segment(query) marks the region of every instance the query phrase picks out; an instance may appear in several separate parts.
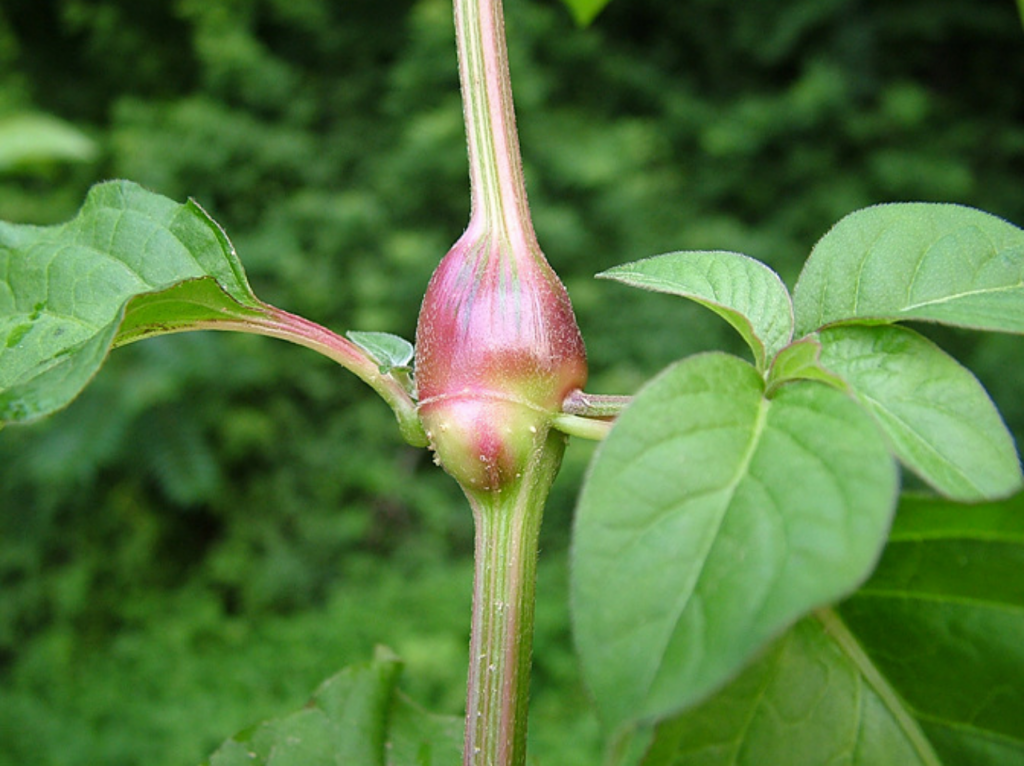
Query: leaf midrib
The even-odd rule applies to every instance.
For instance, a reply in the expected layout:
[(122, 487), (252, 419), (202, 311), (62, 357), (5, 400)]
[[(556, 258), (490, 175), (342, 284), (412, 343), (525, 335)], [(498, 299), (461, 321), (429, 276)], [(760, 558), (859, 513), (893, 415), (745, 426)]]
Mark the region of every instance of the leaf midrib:
[(831, 637), (858, 670), (865, 681), (870, 685), (886, 708), (890, 713), (925, 766), (943, 766), (927, 738), (899, 695), (891, 686), (860, 645), (856, 638), (835, 611), (829, 607), (818, 611), (813, 615), (821, 624), (826, 634)]
[(927, 439), (891, 408), (877, 399), (859, 391), (858, 396), (871, 405), (868, 410), (874, 410), (885, 415), (904, 429), (904, 433), (914, 441), (918, 446), (962, 480), (964, 484), (980, 495), (985, 495), (985, 491), (966, 473), (959, 466), (944, 455)]
[(940, 305), (967, 298), (979, 295), (986, 295), (1004, 292), (1016, 291), (1024, 288), (1024, 280), (1015, 284), (998, 287), (974, 289), (929, 300), (913, 304), (909, 304), (898, 310), (901, 314), (921, 308)]
[(725, 497), (722, 508), (712, 533), (707, 534), (707, 541), (696, 560), (701, 565), (694, 567), (696, 574), (684, 590), (685, 596), (673, 611), (673, 618), (669, 621), (670, 629), (665, 631), (661, 647), (652, 654), (658, 659), (651, 664), (649, 672), (640, 687), (643, 691), (643, 699), (648, 696), (659, 669), (664, 663), (666, 653), (682, 617), (689, 605), (701, 579), (707, 561), (714, 547), (738, 486), (747, 474), (767, 422), (767, 415), (772, 403), (761, 396), (756, 419), (752, 428), (751, 438), (746, 451), (740, 461), (733, 479), (721, 489)]
[(964, 595), (956, 595), (933, 593), (922, 591), (902, 590), (894, 588), (872, 588), (869, 583), (856, 592), (857, 599), (866, 598), (891, 599), (905, 601), (916, 601), (970, 607), (974, 609), (981, 609), (1014, 613), (1024, 619), (1024, 604), (1019, 604), (974, 598)]
[(1007, 745), (1017, 748), (1024, 747), (1024, 738), (1014, 738), (1003, 733), (973, 726), (961, 721), (952, 721), (928, 714), (914, 712), (918, 720), (962, 734), (976, 738)]

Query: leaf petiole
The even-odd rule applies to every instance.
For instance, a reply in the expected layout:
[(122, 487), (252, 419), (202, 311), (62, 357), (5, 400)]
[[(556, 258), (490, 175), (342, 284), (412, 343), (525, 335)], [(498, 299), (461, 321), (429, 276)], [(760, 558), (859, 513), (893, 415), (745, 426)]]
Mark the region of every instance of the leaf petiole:
[(591, 418), (609, 418), (617, 416), (632, 401), (632, 397), (625, 395), (611, 395), (589, 394), (578, 390), (571, 393), (563, 403), (562, 408), (563, 414)]
[(391, 371), (382, 372), (380, 363), (355, 343), (314, 322), (264, 303), (260, 311), (243, 319), (217, 320), (197, 322), (184, 329), (197, 330), (205, 329), (243, 332), (282, 339), (318, 352), (352, 372), (376, 391), (394, 411), (403, 438), (412, 446), (427, 447), (427, 439), (416, 411), (416, 403), (408, 392), (406, 382)]
[(600, 441), (607, 437), (614, 423), (612, 419), (597, 419), (562, 413), (555, 416), (551, 423), (554, 428), (568, 435), (596, 441)]

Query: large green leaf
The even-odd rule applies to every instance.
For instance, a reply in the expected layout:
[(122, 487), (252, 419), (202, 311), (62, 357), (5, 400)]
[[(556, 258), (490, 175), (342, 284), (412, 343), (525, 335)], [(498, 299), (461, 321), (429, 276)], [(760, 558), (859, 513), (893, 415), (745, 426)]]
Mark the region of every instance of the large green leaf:
[(983, 387), (968, 370), (924, 337), (908, 329), (895, 326), (857, 327), (829, 327), (819, 333), (820, 363), (845, 381), (860, 402), (874, 415), (900, 459), (942, 494), (963, 501), (976, 501), (1007, 496), (1021, 487), (1021, 469), (1013, 439)]
[(886, 551), (870, 580), (838, 609), (824, 609), (797, 625), (707, 703), (645, 731), (633, 753), (616, 763), (649, 766), (815, 766), (824, 762), (884, 766), (925, 765), (1018, 766), (1024, 763), (1024, 542), (1024, 494), (1006, 501), (971, 507), (912, 495), (901, 502)]
[(404, 437), (417, 447), (427, 444), (411, 398), (407, 370), (390, 368), (358, 345), (314, 323), (258, 301), (250, 290), (242, 266), (224, 232), (196, 203), (179, 204), (121, 180), (93, 187), (78, 215), (66, 224), (44, 227), (0, 223), (0, 424), (37, 418), (65, 406), (83, 389), (102, 364), (110, 348), (150, 336), (187, 330), (222, 329), (256, 333), (284, 339), (311, 348), (348, 368), (375, 389), (395, 411)]
[(641, 733), (639, 747), (616, 763), (649, 766), (759, 766), (766, 763), (794, 766), (840, 763), (879, 766), (929, 765), (1018, 766), (1024, 763), (1024, 545), (1024, 494), (1006, 501), (974, 506), (909, 495), (902, 500), (886, 549), (872, 578), (836, 611), (827, 608), (797, 625), (725, 688), (698, 707)]
[(802, 620), (735, 680), (700, 707), (658, 726), (652, 743), (642, 759), (632, 759), (646, 766), (820, 766), (825, 763), (867, 766), (940, 766), (933, 748), (899, 698), (858, 647), (851, 634), (830, 610)]
[(386, 650), (380, 650), (373, 661), (348, 668), (324, 683), (307, 706), (291, 715), (260, 724), (237, 735), (223, 744), (206, 762), (207, 766), (439, 766), (457, 763), (461, 760), (462, 721), (456, 718), (437, 716), (422, 711), (395, 690), (401, 663)]
[(762, 378), (752, 366), (725, 354), (692, 357), (669, 368), (641, 390), (597, 452), (579, 502), (573, 549), (573, 614), (584, 673), (606, 722), (618, 732), (675, 713), (700, 701), (738, 672), (757, 650), (810, 610), (850, 592), (868, 575), (884, 542), (896, 499), (897, 471), (884, 439), (868, 414), (843, 392), (816, 382), (791, 382), (767, 400)]
[(879, 670), (894, 687), (946, 763), (979, 766), (1019, 766), (1024, 763), (1024, 496), (1018, 495), (1007, 501), (979, 506), (963, 506), (936, 499), (907, 499), (901, 506), (885, 553), (872, 579), (840, 608), (842, 616)]
[(791, 341), (793, 330), (793, 307), (788, 291), (777, 274), (761, 262), (741, 254), (719, 251), (690, 251), (670, 253), (619, 266), (603, 272), (597, 276), (654, 291), (678, 295), (698, 302), (721, 316), (737, 330), (752, 349), (758, 369), (764, 371), (774, 355)]
[(869, 322), (915, 319), (980, 329), (1024, 333), (1024, 231), (1009, 223), (979, 210), (948, 204), (903, 203), (865, 208), (842, 219), (814, 246), (794, 291), (797, 331), (801, 335), (828, 324), (854, 320)]
[(78, 215), (67, 224), (45, 227), (0, 223), (0, 421), (26, 420), (44, 415), (67, 404), (97, 371), (116, 336), (127, 306), (130, 320), (123, 340), (180, 329), (186, 324), (258, 316), (262, 306), (252, 295), (237, 257), (222, 230), (194, 203), (181, 205), (127, 182), (111, 182), (93, 188)]

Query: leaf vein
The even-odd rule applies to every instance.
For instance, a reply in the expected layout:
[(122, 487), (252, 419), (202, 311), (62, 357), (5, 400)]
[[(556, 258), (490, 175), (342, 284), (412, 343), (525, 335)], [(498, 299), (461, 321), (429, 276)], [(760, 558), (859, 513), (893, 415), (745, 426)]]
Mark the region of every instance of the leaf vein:
[(863, 586), (855, 594), (855, 598), (868, 598), (926, 602), (944, 605), (967, 607), (979, 610), (996, 611), (1003, 613), (1010, 613), (1024, 619), (1024, 604), (1015, 604), (1002, 601), (995, 601), (969, 597), (962, 594), (942, 594), (923, 591), (904, 591), (885, 588), (874, 588), (869, 582)]
[(695, 574), (682, 590), (682, 599), (676, 602), (672, 617), (666, 624), (670, 627), (664, 633), (660, 648), (654, 650), (653, 655), (656, 659), (651, 665), (649, 671), (639, 687), (643, 689), (645, 696), (649, 693), (658, 670), (662, 665), (672, 637), (675, 633), (684, 613), (689, 606), (708, 559), (713, 549), (737, 488), (748, 471), (766, 425), (768, 411), (772, 405), (768, 400), (761, 399), (756, 418), (751, 431), (751, 436), (748, 446), (739, 463), (730, 486), (727, 487), (727, 500), (724, 502), (712, 533), (708, 534), (702, 550), (697, 557), (698, 566), (693, 567)]
[(904, 308), (900, 309), (900, 313), (906, 313), (920, 308), (941, 305), (970, 297), (981, 295), (989, 295), (1007, 292), (1010, 292), (1024, 288), (1024, 279), (1016, 284), (1006, 285), (998, 287), (979, 288), (972, 290), (968, 290), (913, 304), (908, 304)]
[(891, 686), (835, 611), (831, 609), (822, 609), (814, 614), (827, 634), (832, 638), (861, 674), (863, 681), (870, 685), (897, 724), (902, 730), (925, 766), (942, 766), (929, 741), (912, 716), (906, 703)]

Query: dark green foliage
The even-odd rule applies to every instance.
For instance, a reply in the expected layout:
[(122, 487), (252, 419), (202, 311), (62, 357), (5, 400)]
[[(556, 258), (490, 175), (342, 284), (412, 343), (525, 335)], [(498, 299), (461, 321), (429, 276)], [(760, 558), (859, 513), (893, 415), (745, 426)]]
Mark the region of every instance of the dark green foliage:
[[(207, 334), (164, 338), (117, 351), (88, 392), (68, 410), (31, 429), (9, 428), (0, 435), (0, 763), (190, 763), (245, 723), (293, 709), (326, 676), (386, 642), (405, 659), (416, 699), (452, 713), (461, 705), (470, 568), (471, 523), (454, 483), (398, 438), (391, 413), (359, 381), (309, 352), (260, 338)], [(770, 0), (763, 2), (616, 0), (584, 31), (555, 3), (507, 0), (512, 69), (531, 201), (542, 246), (571, 291), (590, 354), (594, 391), (626, 393), (677, 357), (713, 347), (743, 352), (727, 326), (698, 308), (592, 279), (592, 274), (640, 257), (686, 248), (743, 251), (772, 265), (791, 286), (813, 242), (843, 215), (865, 205), (892, 200), (938, 200), (972, 205), (1024, 224), (1024, 37), (1010, 0), (875, 1)], [(101, 2), (12, 0), (0, 8), (0, 113), (41, 109), (76, 124), (100, 142), (101, 158), (90, 165), (45, 167), (0, 178), (0, 219), (47, 223), (70, 217), (92, 181), (125, 176), (178, 200), (193, 196), (229, 231), (259, 296), (333, 328), (391, 332), (410, 338), (427, 277), (468, 220), (468, 187), (449, 4), (446, 0)], [(548, 514), (541, 573), (533, 736), (546, 764), (591, 763), (596, 724), (582, 697), (569, 647), (562, 559), (574, 489), (590, 449), (574, 444)], [(1022, 338), (929, 330), (982, 377), (1019, 441), (1024, 435)]]

